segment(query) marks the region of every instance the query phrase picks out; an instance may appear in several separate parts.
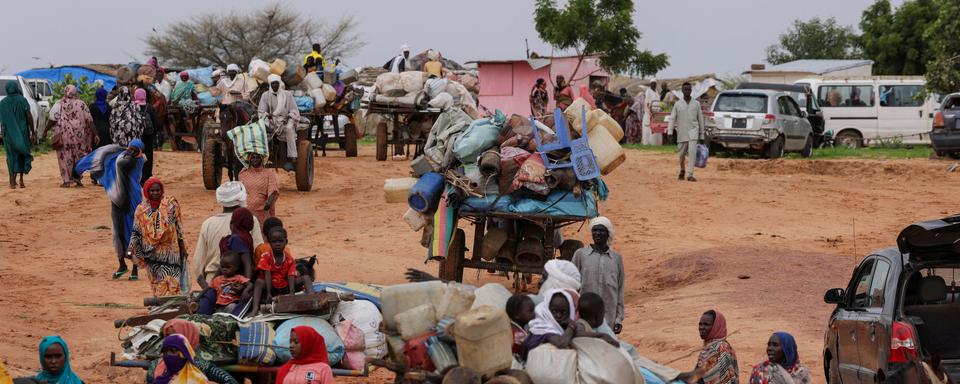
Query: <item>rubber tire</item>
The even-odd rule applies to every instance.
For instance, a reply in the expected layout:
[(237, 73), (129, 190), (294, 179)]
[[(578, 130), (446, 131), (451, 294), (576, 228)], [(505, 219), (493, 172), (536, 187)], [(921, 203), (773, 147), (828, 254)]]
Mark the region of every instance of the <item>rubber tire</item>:
[(464, 229), (456, 228), (454, 235), (448, 250), (448, 255), (440, 263), (438, 273), (440, 279), (448, 282), (453, 281), (462, 282), (463, 270), (462, 264), (465, 254), (465, 234)]
[(358, 152), (357, 139), (358, 141), (356, 125), (349, 123), (343, 127), (345, 139), (345, 147), (346, 157), (358, 157)]
[(204, 187), (208, 190), (215, 190), (219, 187), (222, 177), (222, 169), (217, 163), (217, 151), (220, 146), (215, 139), (209, 138), (211, 139), (207, 139), (203, 147), (202, 160), (202, 176)]
[(388, 142), (387, 124), (382, 122), (377, 125), (376, 138), (376, 161), (385, 161), (387, 158)]
[(814, 145), (813, 144), (814, 140), (813, 140), (812, 136), (807, 136), (807, 138), (804, 146), (800, 153), (800, 156), (804, 158), (809, 158), (811, 157), (813, 153), (813, 149)]
[(863, 140), (861, 136), (854, 131), (848, 130), (839, 133), (834, 139), (834, 147), (840, 147), (859, 148), (863, 147)]
[(773, 159), (782, 158), (784, 154), (784, 137), (781, 135), (776, 138), (775, 140), (770, 142), (767, 147), (766, 155), (769, 159)]
[(314, 161), (313, 144), (308, 140), (298, 140), (298, 154), (297, 161), (295, 165), (295, 174), (297, 190), (306, 192), (312, 189), (314, 173)]

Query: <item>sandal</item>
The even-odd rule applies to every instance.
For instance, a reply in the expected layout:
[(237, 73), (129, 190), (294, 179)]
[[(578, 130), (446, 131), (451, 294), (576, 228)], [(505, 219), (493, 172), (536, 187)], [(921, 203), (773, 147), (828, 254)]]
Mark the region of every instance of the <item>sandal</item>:
[(129, 276), (128, 281), (138, 281), (138, 275), (133, 275)]
[(60, 188), (68, 188), (72, 187), (71, 183), (62, 183), (60, 186)]
[(115, 280), (119, 279), (121, 277), (127, 273), (130, 270), (125, 268), (125, 269), (118, 271), (117, 271), (112, 275), (112, 279)]

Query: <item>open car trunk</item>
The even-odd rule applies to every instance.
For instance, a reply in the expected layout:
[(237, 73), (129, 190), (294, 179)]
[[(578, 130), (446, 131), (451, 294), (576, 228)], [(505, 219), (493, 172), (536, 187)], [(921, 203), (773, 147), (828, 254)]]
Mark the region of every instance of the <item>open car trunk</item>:
[(905, 282), (903, 289), (902, 312), (906, 321), (913, 325), (918, 340), (921, 359), (929, 364), (939, 360), (943, 369), (951, 378), (953, 382), (960, 382), (960, 262), (953, 262), (949, 264), (938, 263), (935, 267), (926, 267), (922, 264)]

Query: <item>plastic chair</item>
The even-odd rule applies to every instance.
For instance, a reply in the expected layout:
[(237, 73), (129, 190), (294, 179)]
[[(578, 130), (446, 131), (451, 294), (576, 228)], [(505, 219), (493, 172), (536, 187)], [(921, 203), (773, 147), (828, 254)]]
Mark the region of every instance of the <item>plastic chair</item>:
[[(533, 130), (539, 153), (547, 169), (573, 168), (578, 180), (583, 181), (599, 178), (601, 174), (600, 168), (592, 151), (588, 144), (586, 118), (586, 109), (582, 106), (582, 133), (580, 139), (570, 140), (568, 128), (560, 108), (556, 108), (554, 115), (555, 127), (558, 143), (543, 144), (534, 117), (530, 117), (531, 126)], [(571, 153), (570, 162), (553, 162), (548, 158), (547, 152), (569, 149)]]

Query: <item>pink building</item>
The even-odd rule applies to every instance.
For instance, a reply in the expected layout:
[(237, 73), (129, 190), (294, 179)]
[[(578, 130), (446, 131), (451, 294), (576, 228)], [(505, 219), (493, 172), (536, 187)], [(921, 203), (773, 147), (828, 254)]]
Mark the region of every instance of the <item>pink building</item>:
[[(490, 110), (500, 109), (509, 115), (514, 113), (529, 117), (531, 111), (529, 97), (532, 88), (539, 77), (545, 79), (548, 84), (549, 101), (548, 110), (552, 111), (555, 107), (553, 96), (553, 84), (557, 75), (562, 75), (569, 81), (579, 60), (576, 56), (539, 58), (512, 60), (479, 60), (468, 63), (477, 63), (480, 82), (479, 104)], [(599, 81), (605, 85), (611, 76), (599, 66), (599, 60), (595, 57), (589, 57), (583, 61), (573, 78), (580, 79), (572, 84), (575, 95), (579, 95), (579, 85)]]

